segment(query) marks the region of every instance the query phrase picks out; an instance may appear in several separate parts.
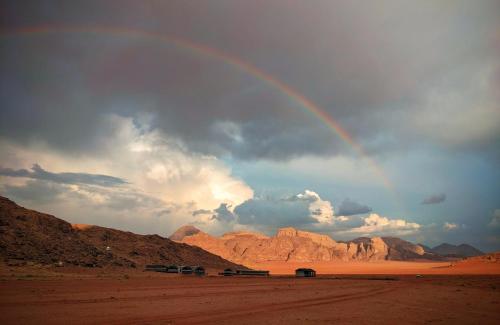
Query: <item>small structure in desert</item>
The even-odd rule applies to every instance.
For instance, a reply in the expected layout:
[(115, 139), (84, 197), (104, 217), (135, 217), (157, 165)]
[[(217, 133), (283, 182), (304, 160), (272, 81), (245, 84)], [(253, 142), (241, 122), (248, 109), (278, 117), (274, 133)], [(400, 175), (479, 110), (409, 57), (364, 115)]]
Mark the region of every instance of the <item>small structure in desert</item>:
[(165, 265), (161, 265), (154, 264), (150, 265), (146, 265), (145, 270), (145, 271), (162, 272), (166, 272), (166, 268), (167, 269)]
[(194, 274), (200, 276), (202, 276), (206, 274), (205, 268), (201, 266), (198, 266), (194, 267)]
[(236, 273), (233, 269), (229, 268), (225, 269), (222, 273), (218, 273), (221, 275), (226, 276), (232, 276), (236, 274)]
[(265, 270), (253, 270), (237, 269), (236, 271), (236, 275), (256, 276), (269, 276), (269, 271)]
[(166, 273), (179, 273), (179, 267), (176, 265), (170, 265), (166, 267)]
[(295, 270), (295, 273), (296, 277), (316, 277), (316, 272), (314, 269), (308, 268), (299, 268)]
[(181, 266), (180, 269), (180, 273), (184, 275), (191, 274), (193, 274), (193, 267), (189, 266)]

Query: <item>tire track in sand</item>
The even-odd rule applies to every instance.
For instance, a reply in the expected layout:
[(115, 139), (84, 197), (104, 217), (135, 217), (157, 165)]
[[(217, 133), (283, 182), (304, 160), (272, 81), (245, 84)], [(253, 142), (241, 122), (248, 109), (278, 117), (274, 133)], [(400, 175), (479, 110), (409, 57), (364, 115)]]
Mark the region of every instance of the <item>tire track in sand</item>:
[[(34, 301), (12, 302), (0, 303), (0, 307), (14, 307), (28, 304), (31, 306), (65, 305), (93, 304), (94, 303), (108, 303), (120, 301), (121, 302), (126, 302), (143, 301), (147, 299), (165, 300), (169, 300), (183, 298), (196, 298), (210, 296), (219, 296), (221, 292), (215, 291), (217, 292), (191, 293), (161, 294), (139, 296), (123, 297), (115, 297), (111, 292), (111, 297), (76, 299), (63, 299), (41, 300)], [(224, 294), (229, 296), (247, 294), (264, 294), (270, 292), (275, 292), (274, 288), (265, 288), (260, 289), (252, 289), (224, 292)], [(295, 290), (290, 288), (283, 288), (282, 291), (290, 291)]]
[(127, 322), (138, 324), (152, 324), (156, 323), (177, 324), (205, 324), (208, 322), (213, 322), (231, 319), (256, 314), (260, 314), (304, 308), (313, 307), (352, 300), (358, 300), (394, 291), (402, 286), (393, 286), (388, 288), (384, 285), (383, 287), (375, 288), (371, 290), (351, 293), (347, 294), (335, 294), (304, 300), (299, 300), (287, 301), (280, 303), (275, 303), (255, 305), (251, 305), (235, 309), (228, 309), (206, 311), (202, 311), (194, 313), (182, 313), (162, 316), (150, 317), (144, 317), (107, 322), (109, 324), (120, 324)]

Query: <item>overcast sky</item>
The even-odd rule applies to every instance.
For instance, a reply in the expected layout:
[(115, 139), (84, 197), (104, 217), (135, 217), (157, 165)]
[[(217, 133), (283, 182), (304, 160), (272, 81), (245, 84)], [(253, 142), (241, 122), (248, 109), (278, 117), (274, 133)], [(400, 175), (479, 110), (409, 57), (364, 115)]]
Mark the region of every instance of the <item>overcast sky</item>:
[[(0, 193), (25, 206), (53, 214), (70, 222), (95, 224), (144, 233), (156, 233), (165, 236), (188, 223), (214, 234), (243, 229), (262, 231), (271, 234), (284, 225), (321, 232), (340, 240), (364, 236), (396, 236), (433, 246), (442, 242), (469, 243), (487, 251), (500, 249), (500, 1), (217, 1), (3, 1), (0, 17)], [(334, 121), (346, 132), (335, 130), (327, 120)]]

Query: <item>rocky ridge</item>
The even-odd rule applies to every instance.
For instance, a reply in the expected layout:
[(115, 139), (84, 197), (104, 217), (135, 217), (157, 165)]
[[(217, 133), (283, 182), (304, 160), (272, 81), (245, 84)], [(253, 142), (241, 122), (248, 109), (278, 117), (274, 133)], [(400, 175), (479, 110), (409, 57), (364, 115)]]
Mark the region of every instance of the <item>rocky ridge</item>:
[(326, 235), (303, 231), (289, 227), (279, 229), (275, 236), (269, 237), (262, 234), (247, 232), (231, 232), (219, 237), (212, 236), (200, 230), (188, 235), (175, 237), (177, 241), (202, 248), (235, 263), (249, 264), (272, 261), (308, 262), (331, 261), (362, 261), (395, 260), (438, 259), (437, 255), (427, 253), (421, 246), (393, 237), (363, 237), (347, 242), (338, 242)]

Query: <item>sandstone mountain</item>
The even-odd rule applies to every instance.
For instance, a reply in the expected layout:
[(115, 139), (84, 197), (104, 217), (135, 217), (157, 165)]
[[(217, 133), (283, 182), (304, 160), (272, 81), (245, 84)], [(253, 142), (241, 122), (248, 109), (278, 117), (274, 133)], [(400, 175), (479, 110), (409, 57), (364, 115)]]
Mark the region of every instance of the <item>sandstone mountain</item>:
[(50, 215), (23, 208), (6, 198), (0, 196), (0, 258), (9, 265), (23, 265), (29, 263), (33, 263), (50, 265), (61, 262), (66, 265), (93, 267), (105, 267), (109, 266), (124, 267), (141, 267), (147, 264), (172, 264), (201, 265), (213, 269), (222, 269), (230, 267), (240, 267), (200, 248), (178, 243), (156, 235), (141, 235), (103, 227), (86, 225), (74, 225)]
[(187, 236), (191, 236), (196, 234), (201, 231), (200, 230), (193, 226), (189, 225), (186, 225), (180, 228), (169, 237), (170, 240), (179, 241), (183, 238)]
[(395, 260), (434, 259), (440, 258), (433, 254), (426, 253), (422, 247), (394, 237), (375, 237), (371, 238), (365, 237), (358, 238), (349, 242), (338, 242), (326, 235), (303, 231), (292, 228), (283, 228), (278, 230), (275, 236), (269, 237), (259, 233), (247, 232), (235, 232), (227, 233), (220, 237), (211, 236), (189, 225), (189, 228), (182, 228), (170, 238), (177, 241), (200, 247), (233, 262), (251, 265), (254, 263), (272, 261), (310, 262), (327, 261), (362, 261)]

